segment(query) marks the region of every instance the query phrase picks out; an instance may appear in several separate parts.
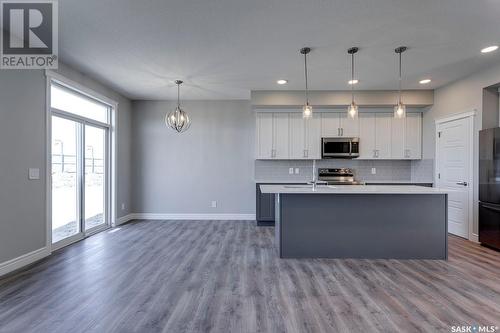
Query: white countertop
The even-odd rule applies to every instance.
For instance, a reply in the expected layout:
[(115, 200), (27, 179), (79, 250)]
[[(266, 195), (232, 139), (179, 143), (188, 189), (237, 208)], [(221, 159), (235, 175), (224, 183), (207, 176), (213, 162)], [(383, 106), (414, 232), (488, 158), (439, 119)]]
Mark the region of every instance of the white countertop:
[(277, 185), (260, 185), (261, 193), (284, 193), (289, 194), (293, 193), (300, 194), (445, 194), (449, 192), (443, 189), (426, 187), (413, 185), (334, 185), (317, 185), (315, 191), (313, 191), (312, 185)]

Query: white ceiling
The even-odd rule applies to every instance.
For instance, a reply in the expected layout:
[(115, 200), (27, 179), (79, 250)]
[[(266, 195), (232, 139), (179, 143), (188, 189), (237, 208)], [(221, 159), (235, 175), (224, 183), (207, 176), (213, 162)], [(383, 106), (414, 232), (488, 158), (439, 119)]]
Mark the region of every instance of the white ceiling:
[[(172, 80), (183, 79), (186, 83), (181, 95), (187, 99), (249, 99), (250, 90), (303, 89), (303, 59), (298, 50), (305, 45), (314, 48), (309, 57), (310, 71), (310, 88), (318, 90), (346, 90), (350, 73), (347, 49), (352, 46), (361, 47), (357, 59), (358, 89), (395, 89), (397, 85), (397, 59), (393, 49), (400, 45), (410, 46), (403, 59), (405, 75), (404, 88), (423, 89), (435, 88), (500, 62), (500, 51), (484, 55), (479, 52), (481, 48), (493, 44), (500, 44), (500, 2), (496, 0), (147, 0), (59, 0), (60, 57), (62, 61), (113, 87), (131, 99), (173, 99), (177, 94)], [(284, 78), (290, 81), (286, 87), (276, 85), (277, 78)], [(432, 77), (432, 83), (424, 86), (418, 85), (418, 80)]]

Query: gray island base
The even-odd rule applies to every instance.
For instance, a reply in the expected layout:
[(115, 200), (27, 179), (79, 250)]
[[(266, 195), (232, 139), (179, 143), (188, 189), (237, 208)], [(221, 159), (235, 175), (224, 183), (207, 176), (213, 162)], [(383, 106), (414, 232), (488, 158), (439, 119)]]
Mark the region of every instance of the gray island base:
[(291, 187), (275, 185), (261, 185), (262, 193), (276, 193), (276, 223), (275, 228), (277, 249), (281, 258), (351, 258), (374, 259), (447, 259), (447, 194), (440, 190), (413, 186), (394, 186), (382, 188), (378, 186), (353, 186), (349, 188), (321, 186), (315, 189), (302, 185)]

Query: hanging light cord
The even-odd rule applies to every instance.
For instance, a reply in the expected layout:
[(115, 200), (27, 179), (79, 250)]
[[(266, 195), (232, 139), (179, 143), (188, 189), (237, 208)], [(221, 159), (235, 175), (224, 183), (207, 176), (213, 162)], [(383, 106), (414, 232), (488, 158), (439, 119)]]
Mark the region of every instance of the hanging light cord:
[(352, 103), (354, 103), (354, 53), (351, 53), (351, 89)]
[(180, 85), (178, 82), (177, 86), (178, 88), (178, 107), (180, 110)]
[(402, 80), (402, 52), (399, 52), (399, 94), (398, 103), (401, 103), (401, 98)]
[(304, 65), (305, 71), (305, 91), (306, 105), (309, 105), (308, 92), (308, 79), (307, 62), (307, 53), (304, 53), (304, 61), (305, 67)]

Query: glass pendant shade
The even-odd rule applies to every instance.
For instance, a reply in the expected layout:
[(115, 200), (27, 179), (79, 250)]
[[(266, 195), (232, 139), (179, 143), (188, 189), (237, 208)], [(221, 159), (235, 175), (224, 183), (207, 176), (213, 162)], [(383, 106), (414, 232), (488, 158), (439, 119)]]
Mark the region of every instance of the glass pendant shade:
[(313, 112), (312, 108), (313, 107), (308, 104), (307, 104), (303, 106), (303, 118), (306, 119), (310, 119), (312, 116), (312, 112)]
[(348, 107), (348, 117), (352, 119), (356, 119), (358, 116), (358, 105), (353, 101)]
[(178, 91), (177, 106), (174, 111), (171, 112), (166, 115), (165, 120), (166, 125), (174, 130), (179, 133), (184, 132), (190, 128), (191, 122), (189, 117), (185, 111), (181, 109), (180, 102), (180, 85), (184, 82), (180, 80), (176, 80), (175, 82), (177, 85)]
[(165, 119), (166, 125), (168, 126), (179, 133), (185, 132), (189, 128), (191, 124), (190, 119), (186, 112), (182, 110), (178, 105), (176, 109), (168, 114)]
[(397, 105), (394, 108), (394, 117), (397, 118), (405, 118), (406, 116), (406, 107), (400, 100)]

